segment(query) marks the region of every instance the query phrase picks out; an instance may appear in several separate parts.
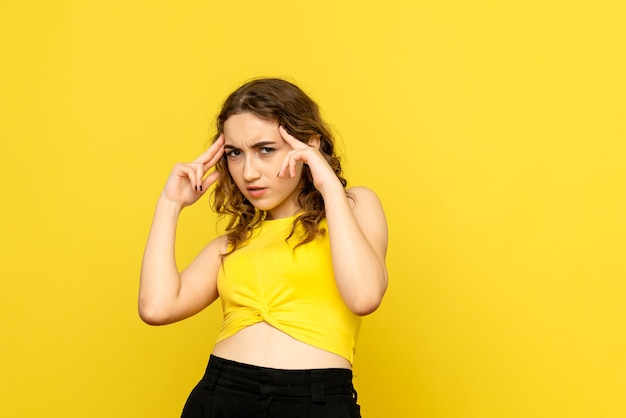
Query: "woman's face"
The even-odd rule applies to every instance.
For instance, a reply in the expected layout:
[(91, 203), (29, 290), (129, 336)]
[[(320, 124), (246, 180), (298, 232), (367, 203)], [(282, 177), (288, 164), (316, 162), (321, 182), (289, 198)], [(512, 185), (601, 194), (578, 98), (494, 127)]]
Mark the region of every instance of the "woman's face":
[(251, 113), (247, 112), (230, 116), (224, 123), (223, 130), (225, 141), (224, 149), (229, 172), (241, 192), (257, 209), (267, 211), (267, 219), (277, 219), (291, 216), (297, 213), (299, 209), (296, 200), (302, 169), (302, 162), (297, 162), (296, 177), (290, 178), (287, 174), (281, 178), (277, 177), (285, 157), (293, 149), (282, 138), (278, 129), (278, 123), (262, 119)]

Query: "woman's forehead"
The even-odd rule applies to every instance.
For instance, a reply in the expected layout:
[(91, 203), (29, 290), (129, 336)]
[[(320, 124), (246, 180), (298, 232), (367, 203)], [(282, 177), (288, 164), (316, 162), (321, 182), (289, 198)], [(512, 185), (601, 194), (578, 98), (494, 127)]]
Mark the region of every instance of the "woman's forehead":
[(251, 113), (242, 113), (233, 115), (226, 120), (223, 127), (225, 139), (225, 145), (230, 145), (239, 147), (244, 146), (252, 146), (262, 141), (278, 142), (282, 140), (278, 128), (278, 123), (273, 121), (262, 119)]

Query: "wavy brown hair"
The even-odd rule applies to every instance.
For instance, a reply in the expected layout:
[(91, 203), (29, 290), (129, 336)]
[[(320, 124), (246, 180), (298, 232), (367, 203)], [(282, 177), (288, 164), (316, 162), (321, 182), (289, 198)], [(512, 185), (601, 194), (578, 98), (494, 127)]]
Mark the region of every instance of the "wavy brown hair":
[[(217, 131), (213, 143), (223, 133), (224, 123), (232, 115), (250, 112), (262, 119), (276, 122), (284, 127), (288, 133), (300, 141), (306, 143), (313, 137), (320, 136), (320, 152), (326, 159), (345, 189), (347, 182), (341, 175), (342, 171), (339, 157), (335, 155), (334, 140), (331, 131), (322, 118), (317, 104), (297, 86), (285, 80), (276, 78), (260, 78), (246, 83), (233, 92), (226, 100), (217, 118)], [(238, 189), (229, 172), (226, 158), (222, 158), (216, 165), (216, 170), (221, 174), (213, 193), (212, 206), (217, 213), (228, 218), (226, 232), (230, 249), (228, 255), (244, 244), (250, 237), (254, 228), (258, 226), (266, 217), (266, 213), (255, 208)], [(309, 167), (304, 164), (297, 197), (297, 203), (303, 211), (295, 220), (287, 240), (293, 236), (298, 225), (302, 225), (304, 233), (296, 247), (311, 241), (320, 233), (326, 233), (318, 225), (325, 217), (325, 206), (321, 193), (313, 186), (313, 180)]]

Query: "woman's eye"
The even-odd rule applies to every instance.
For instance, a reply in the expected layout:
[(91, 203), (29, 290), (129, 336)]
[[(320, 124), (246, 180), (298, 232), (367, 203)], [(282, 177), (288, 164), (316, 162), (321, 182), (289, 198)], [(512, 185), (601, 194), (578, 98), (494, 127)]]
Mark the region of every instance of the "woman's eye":
[(266, 155), (270, 154), (275, 150), (272, 148), (267, 147), (264, 147), (260, 148), (260, 153)]
[(226, 153), (227, 157), (232, 158), (234, 158), (240, 155), (241, 152), (238, 150), (231, 150)]

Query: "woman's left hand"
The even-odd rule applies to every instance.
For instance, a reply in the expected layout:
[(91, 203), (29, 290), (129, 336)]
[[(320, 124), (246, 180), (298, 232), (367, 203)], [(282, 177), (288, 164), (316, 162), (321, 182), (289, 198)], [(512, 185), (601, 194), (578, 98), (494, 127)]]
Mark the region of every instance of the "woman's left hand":
[(303, 143), (288, 133), (284, 126), (279, 126), (279, 133), (283, 139), (292, 149), (285, 158), (278, 174), (279, 178), (283, 177), (288, 173), (289, 177), (295, 177), (297, 173), (297, 162), (300, 161), (304, 164), (308, 165), (312, 175), (314, 186), (323, 194), (325, 188), (329, 185), (339, 185), (340, 189), (344, 189), (333, 170), (319, 149), (320, 141), (314, 137), (310, 139), (309, 144)]

